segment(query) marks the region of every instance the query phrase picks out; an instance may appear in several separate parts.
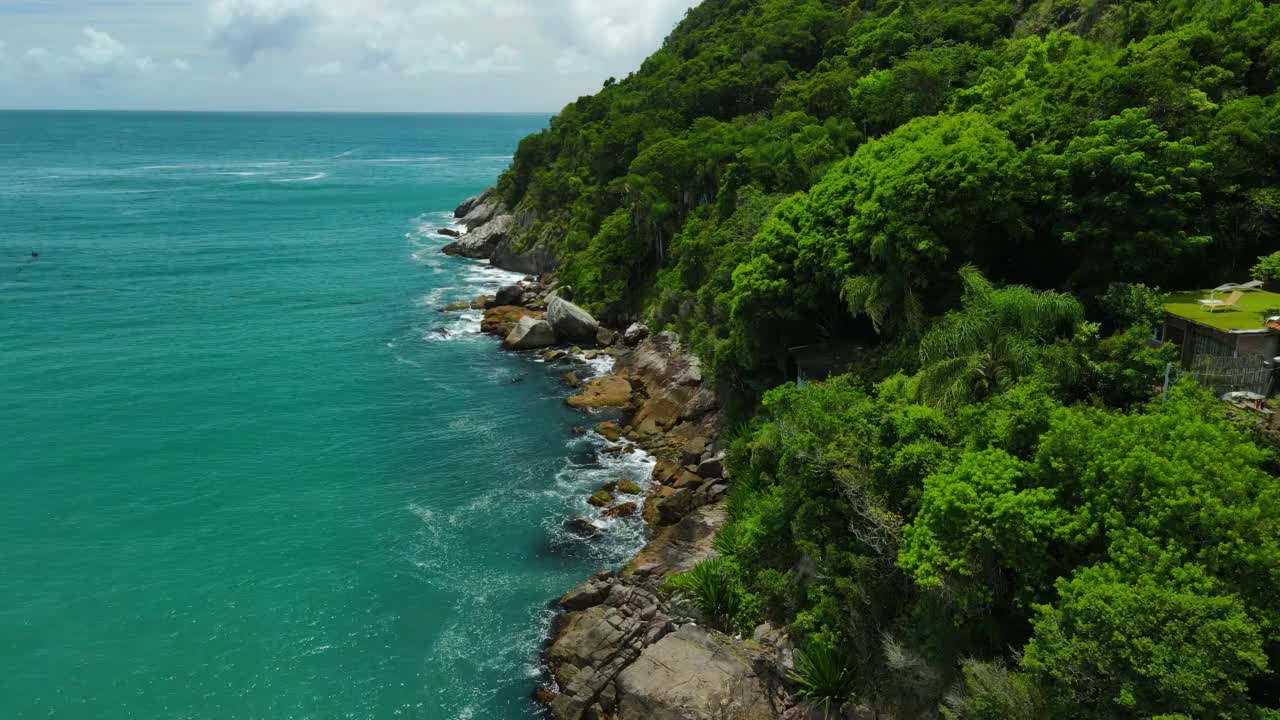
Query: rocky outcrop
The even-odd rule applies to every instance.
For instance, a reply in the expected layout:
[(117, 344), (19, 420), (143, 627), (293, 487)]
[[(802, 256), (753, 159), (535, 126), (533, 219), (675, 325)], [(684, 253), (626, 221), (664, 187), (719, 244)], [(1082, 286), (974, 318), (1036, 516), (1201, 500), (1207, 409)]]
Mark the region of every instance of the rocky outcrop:
[(437, 230), (437, 234), (444, 236), (453, 238), (457, 238), (461, 236), (461, 232), (452, 228), (441, 228)]
[(578, 394), (571, 396), (565, 401), (572, 407), (583, 409), (596, 409), (610, 407), (625, 407), (631, 400), (632, 386), (626, 379), (616, 376), (604, 376), (589, 380)]
[(558, 336), (567, 341), (576, 342), (595, 342), (600, 328), (599, 324), (591, 314), (574, 304), (557, 296), (548, 302), (547, 319), (555, 330)]
[(697, 508), (672, 526), (661, 529), (628, 565), (626, 572), (640, 576), (663, 577), (688, 570), (698, 563), (715, 555), (713, 544), (715, 536), (726, 522), (726, 510), (723, 503)]
[(510, 350), (532, 350), (548, 347), (556, 343), (556, 336), (550, 324), (545, 320), (529, 317), (524, 317), (518, 321), (507, 336), (503, 346)]
[(479, 194), (471, 197), (465, 200), (454, 210), (454, 218), (464, 218), (469, 214), (478, 206), (490, 200), (496, 191), (496, 188), (490, 187)]
[(512, 216), (504, 214), (494, 217), (458, 238), (457, 240), (444, 246), (441, 251), (447, 255), (466, 257), (474, 259), (485, 259), (490, 257), (495, 247), (509, 232), (513, 223)]
[(756, 666), (765, 653), (751, 644), (733, 641), (722, 634), (693, 625), (686, 625), (667, 635), (641, 653), (635, 662), (619, 673), (615, 682), (617, 702), (616, 716), (621, 720), (772, 720), (781, 714), (769, 682), (757, 673)]
[(476, 205), (463, 217), (461, 221), (469, 231), (473, 230), (490, 222), (502, 212), (502, 206), (494, 197), (489, 197)]
[(557, 237), (552, 230), (538, 228), (536, 211), (528, 209), (518, 209), (515, 214), (515, 226), (512, 232), (494, 248), (490, 263), (498, 267), (512, 271), (540, 275), (554, 271), (559, 263), (551, 249)]

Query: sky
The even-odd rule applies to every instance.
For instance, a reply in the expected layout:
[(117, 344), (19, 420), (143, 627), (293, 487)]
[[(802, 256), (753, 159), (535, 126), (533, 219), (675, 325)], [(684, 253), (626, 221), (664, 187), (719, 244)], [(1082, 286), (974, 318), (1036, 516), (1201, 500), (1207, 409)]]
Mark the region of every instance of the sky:
[(607, 77), (624, 77), (654, 51), (695, 0), (0, 0), (0, 109), (103, 109), (417, 112), (552, 112), (579, 96), (597, 91)]

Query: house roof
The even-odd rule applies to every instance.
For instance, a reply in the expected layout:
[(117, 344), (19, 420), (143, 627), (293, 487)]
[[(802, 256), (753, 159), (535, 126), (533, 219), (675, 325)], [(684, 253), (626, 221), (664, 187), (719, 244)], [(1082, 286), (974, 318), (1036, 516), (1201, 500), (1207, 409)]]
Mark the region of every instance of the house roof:
[[(1164, 309), (1169, 315), (1197, 323), (1223, 332), (1236, 333), (1265, 332), (1271, 331), (1266, 324), (1267, 315), (1280, 315), (1280, 294), (1259, 290), (1245, 291), (1236, 306), (1216, 309), (1211, 312), (1200, 305), (1199, 300), (1209, 298), (1211, 290), (1171, 293)], [(1218, 293), (1215, 297), (1225, 300), (1227, 293)]]

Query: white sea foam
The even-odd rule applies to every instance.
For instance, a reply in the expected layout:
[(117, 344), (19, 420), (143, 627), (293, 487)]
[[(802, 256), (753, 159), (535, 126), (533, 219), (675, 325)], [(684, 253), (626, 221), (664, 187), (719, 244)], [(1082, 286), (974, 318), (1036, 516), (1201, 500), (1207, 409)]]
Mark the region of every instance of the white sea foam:
[(312, 175), (298, 178), (286, 178), (274, 180), (271, 182), (280, 183), (314, 182), (326, 178), (329, 174), (326, 172), (319, 172)]

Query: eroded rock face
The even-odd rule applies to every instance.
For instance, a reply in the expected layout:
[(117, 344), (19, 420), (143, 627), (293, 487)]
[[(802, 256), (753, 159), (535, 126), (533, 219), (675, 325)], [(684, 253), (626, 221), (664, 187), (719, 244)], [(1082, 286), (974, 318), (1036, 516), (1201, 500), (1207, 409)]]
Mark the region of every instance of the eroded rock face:
[(686, 625), (664, 637), (643, 652), (638, 659), (617, 676), (617, 719), (622, 720), (772, 720), (781, 714), (774, 707), (769, 689), (752, 666), (756, 658), (744, 643), (736, 643), (721, 634), (692, 625)]
[(595, 342), (599, 329), (599, 324), (592, 315), (576, 305), (559, 297), (555, 297), (548, 302), (547, 318), (559, 336), (567, 341), (580, 342)]
[(499, 215), (502, 209), (501, 205), (493, 198), (489, 197), (476, 205), (462, 218), (462, 222), (469, 231), (473, 230), (489, 222)]
[(632, 390), (631, 383), (624, 378), (616, 376), (604, 376), (591, 379), (585, 384), (580, 392), (565, 401), (572, 407), (583, 409), (590, 409), (610, 407), (624, 407), (630, 402)]
[(556, 335), (547, 321), (532, 317), (524, 317), (517, 322), (504, 341), (504, 346), (510, 350), (532, 350), (548, 347), (556, 343)]
[(490, 257), (494, 248), (507, 234), (511, 229), (513, 220), (511, 215), (499, 215), (464, 234), (456, 240), (444, 246), (441, 251), (447, 255), (466, 257), (476, 259), (486, 259)]

